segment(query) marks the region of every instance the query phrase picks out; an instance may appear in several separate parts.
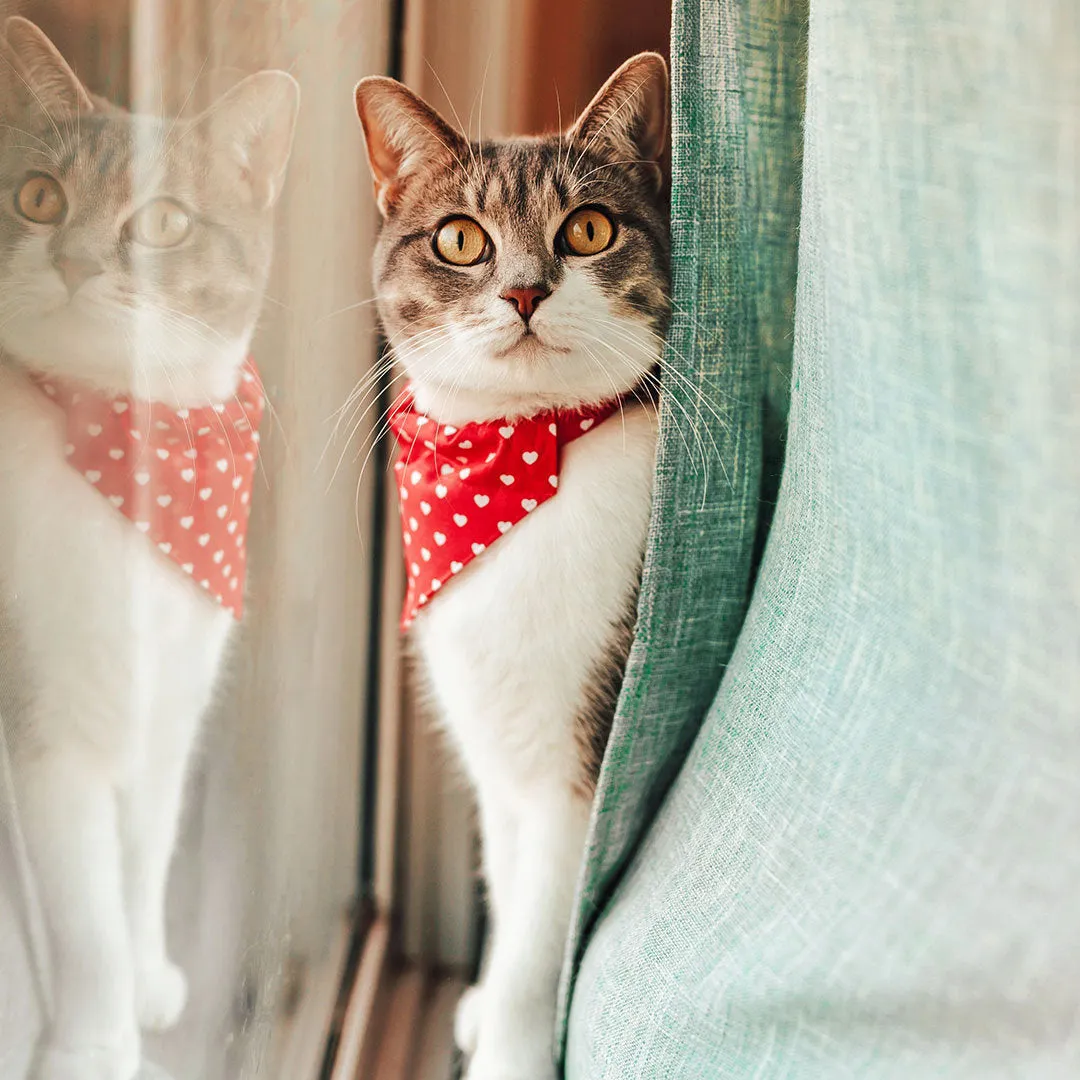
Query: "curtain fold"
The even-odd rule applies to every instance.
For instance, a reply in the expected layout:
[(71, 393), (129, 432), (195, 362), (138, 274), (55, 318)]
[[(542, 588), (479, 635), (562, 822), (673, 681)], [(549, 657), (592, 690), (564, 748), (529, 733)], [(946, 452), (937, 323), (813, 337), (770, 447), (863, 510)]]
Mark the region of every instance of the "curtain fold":
[[(564, 1053), (568, 1080), (858, 1077), (1051, 1080), (1080, 1075), (1080, 928), (1074, 909), (1080, 882), (1080, 454), (1080, 15), (1066, 0), (1025, 8), (1006, 2), (810, 0), (801, 207), (788, 188), (798, 157), (802, 11), (785, 3), (687, 0), (674, 8), (676, 300), (685, 312), (671, 334), (683, 371), (727, 407), (741, 394), (745, 440), (723, 444), (727, 469), (783, 425), (783, 362), (767, 368), (791, 310), (786, 243), (799, 236), (797, 307), (783, 483), (752, 601), (730, 657), (741, 609), (717, 588), (677, 597), (672, 592), (737, 566), (757, 514), (747, 502), (701, 507), (680, 442), (691, 430), (677, 403), (668, 409), (638, 646), (604, 773), (583, 888)], [(701, 723), (702, 702), (723, 666), (723, 679)], [(748, 405), (771, 387), (768, 413)]]
[(790, 361), (796, 248), (803, 25), (798, 0), (726, 0), (700, 5), (680, 0), (673, 10), (673, 318), (664, 365), (664, 396), (654, 507), (634, 646), (598, 789), (561, 992), (561, 1014), (564, 1020), (580, 947), (670, 786), (716, 692), (745, 615), (762, 499), (775, 497)]

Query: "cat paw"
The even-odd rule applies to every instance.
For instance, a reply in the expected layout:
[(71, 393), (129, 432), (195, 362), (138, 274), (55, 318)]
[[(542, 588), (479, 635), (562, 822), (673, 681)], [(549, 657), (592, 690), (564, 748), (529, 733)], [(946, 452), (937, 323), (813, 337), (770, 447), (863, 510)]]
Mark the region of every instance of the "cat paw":
[(483, 1002), (483, 992), (481, 986), (472, 986), (465, 990), (456, 1008), (454, 1024), (454, 1037), (456, 1046), (465, 1054), (475, 1053), (478, 1043)]
[(133, 1080), (139, 1070), (140, 1056), (137, 1038), (133, 1038), (117, 1045), (98, 1045), (82, 1047), (69, 1047), (48, 1043), (42, 1048), (36, 1067), (31, 1074), (33, 1080)]
[(545, 1060), (531, 1065), (522, 1061), (516, 1054), (509, 1058), (483, 1057), (479, 1055), (470, 1063), (463, 1080), (558, 1080), (554, 1064)]
[(138, 976), (136, 987), (136, 1008), (139, 1024), (143, 1029), (156, 1032), (168, 1030), (175, 1025), (182, 1013), (187, 1002), (188, 990), (186, 977), (181, 969), (165, 958), (156, 963), (145, 967)]

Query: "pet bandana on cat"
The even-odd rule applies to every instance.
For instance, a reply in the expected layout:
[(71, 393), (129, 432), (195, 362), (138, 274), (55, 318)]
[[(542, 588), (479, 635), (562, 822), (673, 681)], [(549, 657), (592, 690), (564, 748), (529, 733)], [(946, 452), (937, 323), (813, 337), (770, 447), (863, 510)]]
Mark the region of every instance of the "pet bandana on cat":
[(246, 563), (246, 536), (259, 441), (258, 428), (264, 408), (263, 390), (253, 361), (243, 366), (240, 384), (234, 399), (217, 406), (175, 410), (160, 404), (123, 398), (110, 399), (46, 376), (34, 375), (34, 383), (66, 413), (66, 460), (151, 542), (236, 619), (242, 618)]
[(390, 414), (390, 424), (403, 451), (396, 467), (408, 584), (401, 622), (405, 630), (432, 596), (479, 554), (557, 492), (562, 448), (619, 410), (619, 402), (609, 402), (582, 410), (545, 412), (528, 418), (456, 425), (443, 424), (416, 411), (411, 393), (407, 389)]

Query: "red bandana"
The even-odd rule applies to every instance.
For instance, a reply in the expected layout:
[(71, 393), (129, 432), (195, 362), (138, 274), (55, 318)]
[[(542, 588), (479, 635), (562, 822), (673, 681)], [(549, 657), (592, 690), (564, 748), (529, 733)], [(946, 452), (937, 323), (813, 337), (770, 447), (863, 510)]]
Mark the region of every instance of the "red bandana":
[(253, 361), (246, 362), (238, 390), (231, 402), (204, 408), (174, 410), (164, 405), (123, 398), (110, 399), (42, 375), (33, 375), (34, 382), (66, 415), (66, 456), (69, 463), (141, 532), (238, 620), (242, 617), (246, 562), (246, 535), (259, 437), (257, 430), (264, 407), (263, 390)]
[(416, 411), (409, 390), (391, 412), (390, 423), (403, 452), (396, 466), (408, 582), (401, 624), (406, 630), (422, 607), (455, 574), (558, 490), (560, 449), (618, 411), (619, 401), (609, 402), (583, 410), (546, 412), (522, 419), (453, 425), (440, 423)]

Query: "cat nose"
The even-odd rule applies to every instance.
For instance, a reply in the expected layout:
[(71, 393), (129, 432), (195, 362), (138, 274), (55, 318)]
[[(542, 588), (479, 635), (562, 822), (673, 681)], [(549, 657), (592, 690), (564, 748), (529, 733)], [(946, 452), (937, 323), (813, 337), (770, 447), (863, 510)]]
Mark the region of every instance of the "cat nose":
[(64, 281), (70, 296), (74, 295), (81, 286), (89, 279), (102, 273), (103, 267), (92, 260), (78, 257), (58, 256), (55, 260), (55, 265)]
[(520, 316), (528, 323), (540, 301), (549, 296), (550, 291), (540, 286), (532, 286), (521, 288), (512, 288), (501, 294), (501, 298), (515, 305)]

